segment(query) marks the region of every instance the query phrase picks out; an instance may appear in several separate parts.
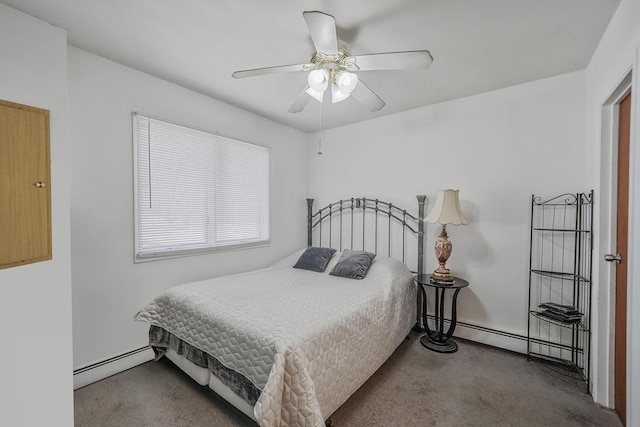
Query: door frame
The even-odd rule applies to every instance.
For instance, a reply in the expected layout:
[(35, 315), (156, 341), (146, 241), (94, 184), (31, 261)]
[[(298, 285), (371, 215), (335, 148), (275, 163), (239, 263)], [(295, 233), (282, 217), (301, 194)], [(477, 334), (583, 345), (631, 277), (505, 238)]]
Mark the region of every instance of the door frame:
[[(631, 71), (640, 69), (639, 52), (636, 52), (635, 67), (628, 69), (602, 105), (601, 114), (600, 188), (599, 231), (594, 248), (594, 260), (598, 270), (596, 286), (597, 298), (597, 321), (593, 326), (596, 337), (595, 345), (591, 348), (597, 349), (593, 365), (594, 373), (594, 399), (610, 407), (614, 407), (614, 377), (615, 289), (615, 264), (604, 261), (603, 256), (607, 253), (615, 253), (617, 205), (617, 170), (619, 111), (619, 103), (634, 89), (631, 107), (629, 183), (629, 217), (640, 211), (640, 186), (634, 185), (640, 176), (640, 138), (639, 131), (640, 93), (640, 76)], [(640, 355), (640, 308), (640, 289), (634, 289), (633, 284), (640, 281), (640, 268), (636, 267), (640, 261), (640, 227), (636, 227), (629, 221), (628, 267), (627, 274), (627, 385), (627, 425), (632, 425), (640, 419), (640, 408), (634, 408), (634, 403), (640, 399), (640, 385), (634, 384), (631, 378), (638, 378), (640, 373), (640, 363), (632, 364)]]
[[(628, 279), (627, 332), (627, 426), (640, 425), (640, 381), (636, 381), (640, 376), (640, 346), (640, 226), (631, 220), (629, 227)], [(640, 185), (635, 185), (640, 179), (640, 73), (640, 47), (637, 47), (634, 64), (633, 85), (636, 96), (632, 95), (631, 112), (630, 137), (629, 214), (632, 218), (637, 216), (640, 211)]]

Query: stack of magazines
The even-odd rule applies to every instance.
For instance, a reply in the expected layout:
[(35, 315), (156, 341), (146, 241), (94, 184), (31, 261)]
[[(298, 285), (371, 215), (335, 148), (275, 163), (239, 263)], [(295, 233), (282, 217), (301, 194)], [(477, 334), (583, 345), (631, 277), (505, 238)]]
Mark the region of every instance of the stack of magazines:
[(568, 305), (563, 305), (551, 302), (546, 302), (539, 305), (542, 310), (538, 314), (543, 317), (564, 323), (577, 323), (582, 320), (583, 314), (576, 309), (576, 307)]
[(443, 277), (431, 276), (430, 279), (430, 283), (438, 285), (452, 285), (455, 283), (455, 279), (452, 277)]

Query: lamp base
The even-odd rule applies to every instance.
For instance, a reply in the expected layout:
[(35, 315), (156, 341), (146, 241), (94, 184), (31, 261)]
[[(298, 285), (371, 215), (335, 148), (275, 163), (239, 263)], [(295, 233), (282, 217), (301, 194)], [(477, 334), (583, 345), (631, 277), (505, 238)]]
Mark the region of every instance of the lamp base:
[(450, 270), (446, 268), (446, 262), (450, 256), (452, 251), (452, 243), (448, 240), (448, 236), (446, 230), (446, 224), (442, 227), (442, 231), (435, 243), (435, 251), (436, 257), (439, 261), (439, 265), (437, 269), (433, 271), (432, 275), (436, 277), (447, 278), (451, 277)]
[(449, 269), (444, 268), (444, 264), (441, 264), (437, 269), (433, 271), (432, 275), (439, 278), (448, 278), (452, 277), (452, 276)]

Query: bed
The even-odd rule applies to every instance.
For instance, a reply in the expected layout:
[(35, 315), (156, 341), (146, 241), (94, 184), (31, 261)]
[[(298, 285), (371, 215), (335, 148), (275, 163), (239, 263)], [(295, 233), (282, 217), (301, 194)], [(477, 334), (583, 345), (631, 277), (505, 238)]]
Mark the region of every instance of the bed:
[[(419, 212), (417, 217), (389, 203), (363, 198), (342, 200), (313, 212), (313, 201), (308, 199), (308, 246), (264, 269), (190, 283), (172, 288), (157, 297), (136, 315), (136, 319), (150, 323), (149, 342), (159, 358), (165, 356), (201, 385), (209, 387), (262, 426), (300, 425), (321, 426), (388, 358), (414, 327), (419, 329), (419, 301), (412, 274), (422, 270), (422, 219), (424, 215), (424, 196), (418, 196)], [(361, 280), (334, 276), (347, 258), (367, 254), (373, 259)], [(303, 256), (316, 248), (332, 248), (336, 249), (322, 272), (299, 267)], [(409, 252), (415, 255), (417, 271), (411, 271), (404, 260)], [(400, 228), (401, 238), (394, 239), (391, 233), (394, 227)]]

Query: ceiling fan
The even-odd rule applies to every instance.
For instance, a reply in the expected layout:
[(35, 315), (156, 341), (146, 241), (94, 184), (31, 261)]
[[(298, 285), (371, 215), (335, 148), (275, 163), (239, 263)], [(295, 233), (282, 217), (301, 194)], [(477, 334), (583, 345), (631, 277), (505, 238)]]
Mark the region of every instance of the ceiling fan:
[(306, 22), (316, 51), (311, 57), (309, 63), (269, 67), (237, 71), (231, 75), (235, 78), (243, 78), (275, 73), (304, 71), (308, 71), (308, 83), (290, 107), (289, 112), (294, 113), (302, 111), (313, 97), (322, 103), (325, 91), (330, 85), (333, 104), (351, 96), (370, 111), (377, 111), (384, 107), (385, 102), (360, 80), (355, 71), (369, 71), (415, 69), (428, 69), (433, 61), (430, 51), (424, 50), (383, 53), (351, 56), (347, 46), (337, 35), (334, 17), (319, 11), (306, 11), (302, 13)]

